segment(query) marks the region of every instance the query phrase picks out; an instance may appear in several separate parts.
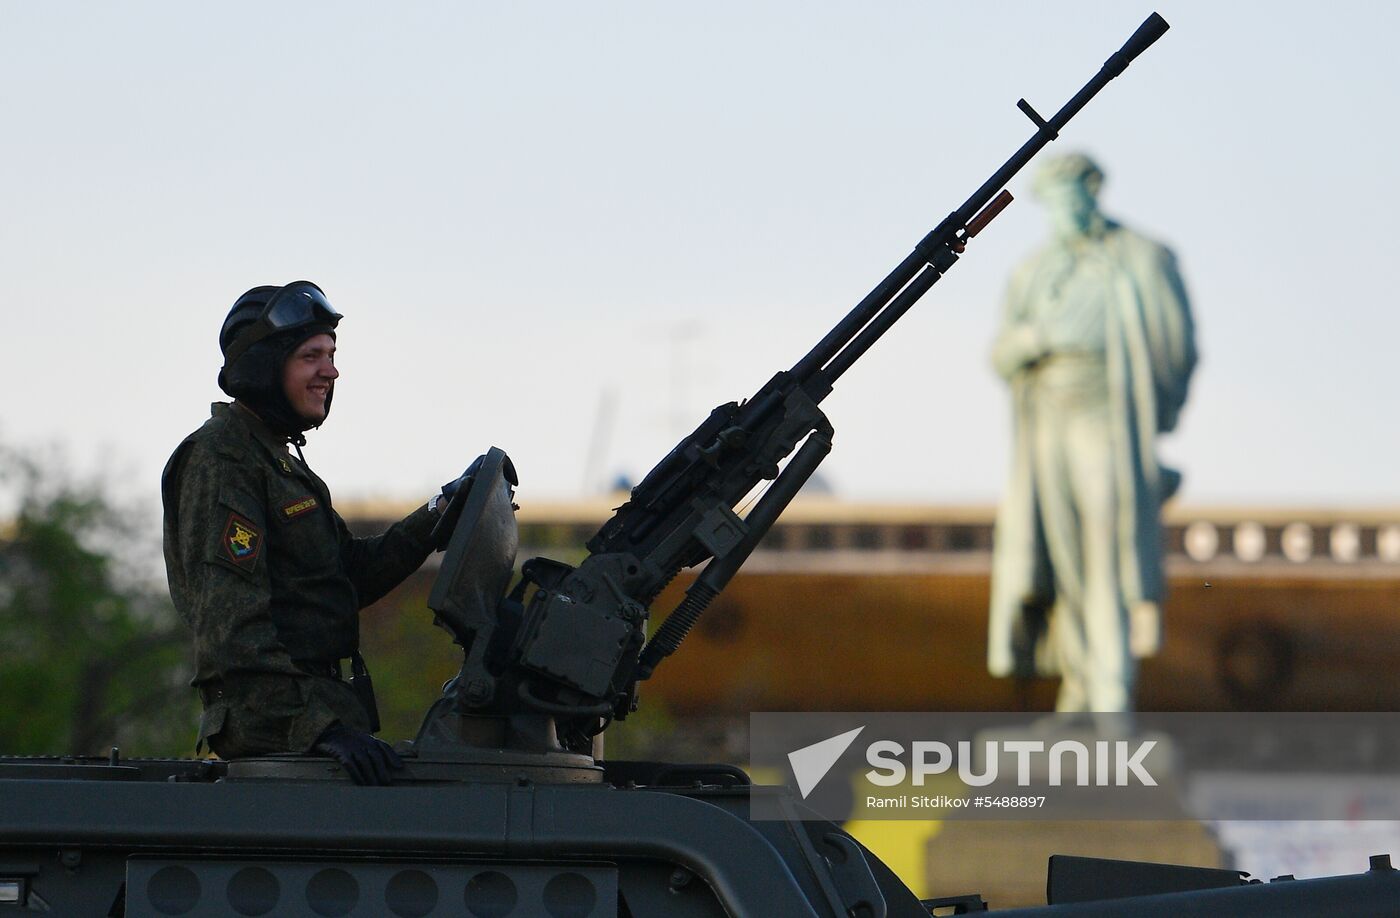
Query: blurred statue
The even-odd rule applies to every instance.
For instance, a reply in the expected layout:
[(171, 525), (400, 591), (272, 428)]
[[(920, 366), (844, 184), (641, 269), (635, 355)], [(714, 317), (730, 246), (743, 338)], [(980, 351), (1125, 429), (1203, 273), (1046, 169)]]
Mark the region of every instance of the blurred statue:
[(1159, 506), (1178, 488), (1181, 475), (1157, 462), (1155, 435), (1174, 429), (1196, 360), (1193, 325), (1185, 290), (1172, 252), (1105, 217), (1096, 206), (1104, 172), (1086, 155), (1073, 154), (1048, 161), (1035, 180), (1035, 191), (1050, 213), (1053, 232), (1050, 243), (1018, 267), (1009, 285), (1004, 322), (993, 348), (993, 365), (1010, 386), (1014, 409), (1014, 452), (1009, 483), (997, 520), (990, 618), (988, 669), (996, 676), (1061, 675), (1057, 711), (1113, 712), (1133, 710), (1137, 658), (1154, 655), (1160, 642), (1159, 604), (1164, 594)]

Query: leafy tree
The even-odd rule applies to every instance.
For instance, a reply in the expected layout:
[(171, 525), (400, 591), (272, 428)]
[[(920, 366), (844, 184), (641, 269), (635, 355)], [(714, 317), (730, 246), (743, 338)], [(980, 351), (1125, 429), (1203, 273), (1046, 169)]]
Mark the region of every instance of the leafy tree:
[(195, 723), (195, 698), (189, 687), (188, 639), (160, 582), (154, 582), (158, 545), (136, 522), (140, 517), (116, 505), (98, 482), (76, 483), (48, 464), (0, 447), (0, 483), (13, 508), (13, 518), (0, 526), (0, 754), (100, 754), (113, 744), (134, 755), (190, 755)]

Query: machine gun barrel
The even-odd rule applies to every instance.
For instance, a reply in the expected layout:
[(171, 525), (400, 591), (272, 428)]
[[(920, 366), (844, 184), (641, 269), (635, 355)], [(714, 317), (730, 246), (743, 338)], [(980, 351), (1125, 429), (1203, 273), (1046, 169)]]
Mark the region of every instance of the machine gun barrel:
[(931, 231), (894, 270), (790, 370), (790, 375), (820, 401), (838, 378), (861, 356), (951, 267), (967, 242), (1010, 201), (1003, 187), (1042, 149), (1057, 137), (1061, 129), (1109, 82), (1124, 71), (1128, 64), (1167, 31), (1169, 24), (1154, 11), (1116, 53), (1111, 55), (1098, 72), (1047, 122), (1022, 98), (1017, 105), (1037, 126), (1037, 130), (975, 193)]
[(763, 478), (777, 473), (771, 456), (759, 464), (744, 460), (739, 442), (763, 442), (794, 389), (800, 389), (817, 405), (831, 390), (836, 380), (903, 316), (957, 260), (968, 241), (1011, 201), (1004, 187), (1110, 81), (1169, 28), (1166, 21), (1154, 12), (1104, 65), (1049, 121), (1043, 119), (1023, 98), (1018, 104), (1038, 129), (981, 187), (921, 240), (914, 250), (787, 372), (779, 372), (745, 403), (720, 406), (696, 431), (676, 446), (634, 489), (630, 500), (587, 544), (591, 552), (627, 550), (646, 556), (664, 543), (677, 549), (661, 566), (668, 568), (704, 560), (671, 538), (670, 531), (692, 517), (686, 507), (708, 481), (715, 497), (738, 500)]

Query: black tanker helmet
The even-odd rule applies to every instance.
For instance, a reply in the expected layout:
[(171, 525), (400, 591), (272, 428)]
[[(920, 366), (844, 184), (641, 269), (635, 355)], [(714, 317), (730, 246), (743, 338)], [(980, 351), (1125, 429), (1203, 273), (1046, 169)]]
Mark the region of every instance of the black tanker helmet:
[[(310, 281), (297, 281), (284, 286), (258, 286), (246, 292), (234, 303), (223, 324), (219, 339), (225, 362), (217, 380), (221, 389), (253, 410), (275, 431), (291, 439), (298, 439), (302, 431), (318, 425), (294, 413), (283, 389), (282, 372), (286, 361), (300, 344), (318, 334), (334, 334), (341, 316), (330, 304), (320, 288)], [(325, 408), (329, 411), (331, 398), (328, 394)]]

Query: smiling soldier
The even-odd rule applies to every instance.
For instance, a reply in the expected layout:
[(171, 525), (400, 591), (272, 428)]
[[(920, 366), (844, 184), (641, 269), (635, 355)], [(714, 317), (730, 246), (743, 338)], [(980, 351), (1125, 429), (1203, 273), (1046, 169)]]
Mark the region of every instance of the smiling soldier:
[(431, 537), (441, 509), (463, 479), (376, 538), (353, 538), (332, 506), (326, 484), (307, 466), (301, 452), (305, 431), (320, 426), (327, 417), (339, 373), (335, 365), (337, 313), (316, 284), (301, 280), (282, 287), (258, 286), (237, 299), (219, 333), (224, 360), (218, 383), (235, 401), (212, 405), (212, 417), (179, 445), (162, 475), (165, 559), (173, 602), (194, 633), (197, 686), (204, 706), (197, 740), (225, 758), (281, 753), (317, 752), (335, 757), (358, 783), (389, 783), (391, 771), (403, 765), (389, 746), (371, 735), (378, 727), (373, 694), (359, 651), (359, 612), (417, 570), (435, 546)]

